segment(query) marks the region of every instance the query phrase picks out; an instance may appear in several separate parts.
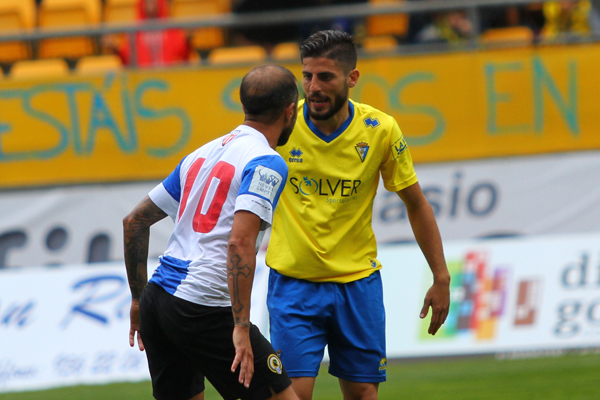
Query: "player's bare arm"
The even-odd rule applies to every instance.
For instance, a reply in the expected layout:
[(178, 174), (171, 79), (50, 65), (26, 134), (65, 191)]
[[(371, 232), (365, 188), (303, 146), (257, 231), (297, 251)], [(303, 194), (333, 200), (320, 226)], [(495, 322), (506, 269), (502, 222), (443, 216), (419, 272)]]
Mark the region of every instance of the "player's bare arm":
[(130, 327), (129, 338), (130, 346), (133, 347), (136, 331), (138, 334), (138, 346), (140, 350), (144, 350), (143, 343), (139, 334), (139, 299), (144, 287), (147, 283), (147, 262), (150, 230), (150, 226), (166, 217), (166, 213), (156, 206), (147, 195), (123, 221), (124, 233), (124, 255), (129, 285), (132, 296), (132, 302), (130, 312)]
[(449, 290), (450, 276), (445, 262), (441, 237), (439, 231), (432, 208), (423, 193), (418, 182), (398, 192), (399, 196), (405, 204), (414, 235), (431, 269), (433, 276), (433, 284), (427, 292), (420, 317), (425, 319), (431, 306), (432, 312), (431, 320), (428, 333), (434, 335), (444, 322), (448, 314), (450, 302)]
[(260, 230), (261, 220), (257, 215), (247, 211), (239, 211), (235, 213), (228, 249), (228, 259), (227, 264), (228, 282), (235, 325), (233, 335), (233, 340), (236, 351), (236, 355), (231, 368), (233, 372), (240, 365), (239, 382), (249, 387), (254, 371), (253, 354), (249, 336), (250, 328), (250, 305), (252, 285), (256, 264), (256, 240)]

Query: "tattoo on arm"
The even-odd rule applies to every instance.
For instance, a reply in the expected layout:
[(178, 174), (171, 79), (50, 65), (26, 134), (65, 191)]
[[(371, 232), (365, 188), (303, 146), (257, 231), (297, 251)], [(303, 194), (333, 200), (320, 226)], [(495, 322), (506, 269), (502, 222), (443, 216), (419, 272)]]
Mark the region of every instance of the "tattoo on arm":
[[(246, 278), (250, 276), (252, 272), (251, 268), (246, 264), (240, 266), (242, 259), (236, 252), (230, 257), (230, 262), (227, 267), (228, 275), (232, 277), (233, 285), (231, 296), (232, 302), (232, 308), (235, 314), (241, 312), (245, 307), (240, 298), (239, 278), (242, 276)], [(235, 321), (236, 325), (245, 325), (249, 326), (250, 322), (243, 318), (243, 320), (236, 316)]]
[(129, 284), (133, 299), (138, 300), (144, 287), (147, 282), (147, 262), (150, 230), (150, 226), (162, 219), (166, 217), (166, 213), (153, 203), (148, 196), (123, 220), (124, 228), (124, 254)]

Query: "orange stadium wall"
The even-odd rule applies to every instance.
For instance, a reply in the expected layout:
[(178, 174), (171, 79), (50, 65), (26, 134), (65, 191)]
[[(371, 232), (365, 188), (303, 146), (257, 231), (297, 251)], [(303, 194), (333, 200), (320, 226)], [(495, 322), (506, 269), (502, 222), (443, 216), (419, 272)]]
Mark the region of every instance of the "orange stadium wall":
[[(114, 182), (161, 179), (189, 152), (208, 141), (228, 132), (243, 120), (237, 91), (242, 77), (251, 67), (211, 68), (154, 71), (132, 71), (85, 77), (73, 76), (51, 80), (0, 80), (0, 188), (103, 182)], [(350, 92), (354, 100), (368, 103), (396, 117), (406, 137), (416, 162), (434, 162), (594, 149), (600, 149), (600, 137), (597, 119), (600, 109), (597, 96), (600, 85), (600, 44), (589, 44), (443, 54), (365, 58), (358, 63), (361, 76), (358, 86)], [(297, 62), (287, 65), (299, 78), (301, 70)]]

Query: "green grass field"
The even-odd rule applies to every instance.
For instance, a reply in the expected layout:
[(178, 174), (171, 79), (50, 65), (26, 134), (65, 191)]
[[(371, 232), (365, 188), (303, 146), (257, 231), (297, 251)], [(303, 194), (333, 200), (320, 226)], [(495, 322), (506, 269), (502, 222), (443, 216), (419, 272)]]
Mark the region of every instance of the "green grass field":
[[(389, 361), (388, 366), (388, 381), (380, 386), (380, 400), (424, 399), (431, 400), (497, 400), (585, 400), (600, 400), (600, 354), (574, 355), (528, 359), (499, 360), (489, 357), (410, 361)], [(111, 400), (116, 399), (133, 400), (152, 399), (150, 382), (126, 383), (97, 386), (81, 386), (43, 391), (0, 394), (0, 400)], [(315, 400), (341, 399), (337, 380), (329, 375), (325, 364), (318, 378), (314, 396)], [(207, 387), (206, 400), (221, 399), (212, 387)]]

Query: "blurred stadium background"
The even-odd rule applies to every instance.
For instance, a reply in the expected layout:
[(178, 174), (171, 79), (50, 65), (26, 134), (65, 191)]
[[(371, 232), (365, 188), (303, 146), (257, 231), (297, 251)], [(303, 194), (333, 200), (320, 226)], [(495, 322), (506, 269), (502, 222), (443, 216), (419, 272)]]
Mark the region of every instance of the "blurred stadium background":
[[(297, 1), (209, 0), (0, 0), (0, 331), (0, 394), (0, 398), (148, 398), (150, 393), (145, 356), (127, 346), (129, 296), (123, 265), (121, 219), (189, 152), (243, 122), (237, 90), (242, 76), (254, 65), (270, 62), (283, 64), (300, 77), (298, 43), (319, 29), (343, 29), (353, 34), (359, 46), (360, 81), (350, 97), (381, 109), (397, 118), (413, 154), (420, 182), (437, 215), (452, 276), (452, 307), (447, 323), (435, 338), (428, 337), (417, 315), (430, 277), (407, 223), (405, 210), (396, 195), (380, 190), (374, 204), (373, 226), (381, 248), (387, 312), (389, 382), (382, 386), (381, 398), (500, 399), (508, 398), (597, 399), (597, 377), (600, 370), (600, 116), (600, 1), (468, 0), (311, 0)], [(267, 334), (264, 300), (266, 269), (263, 263), (257, 271), (252, 319)], [(153, 227), (150, 251), (152, 260), (162, 253), (171, 228), (169, 220)], [(322, 376), (314, 398), (337, 398), (336, 381)], [(70, 386), (126, 382), (99, 387)]]

